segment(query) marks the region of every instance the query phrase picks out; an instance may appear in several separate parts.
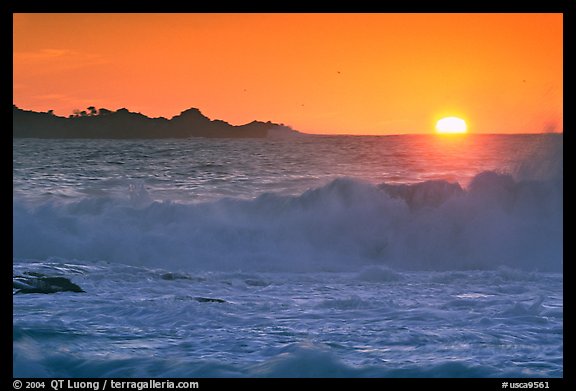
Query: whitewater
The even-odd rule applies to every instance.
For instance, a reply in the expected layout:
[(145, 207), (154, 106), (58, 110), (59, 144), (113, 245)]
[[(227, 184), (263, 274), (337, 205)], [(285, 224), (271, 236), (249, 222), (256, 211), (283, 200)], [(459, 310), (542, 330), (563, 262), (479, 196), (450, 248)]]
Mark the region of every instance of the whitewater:
[[(111, 140), (13, 139), (13, 376), (22, 377), (563, 377), (563, 136), (558, 134), (531, 135), (406, 136), (307, 136), (259, 139)], [(42, 279), (64, 278), (82, 290), (45, 293), (26, 291), (28, 285)]]

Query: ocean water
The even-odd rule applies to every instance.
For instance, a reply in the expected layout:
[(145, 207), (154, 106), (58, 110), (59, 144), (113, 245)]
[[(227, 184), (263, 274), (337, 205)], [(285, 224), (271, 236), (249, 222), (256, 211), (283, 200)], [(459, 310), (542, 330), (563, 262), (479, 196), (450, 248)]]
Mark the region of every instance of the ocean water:
[(85, 292), (25, 293), (13, 290), (13, 376), (20, 377), (563, 377), (563, 136), (556, 134), (535, 135), (470, 135), (463, 137), (411, 136), (314, 136), (245, 140), (55, 140), (13, 139), (13, 274), (22, 278), (66, 277)]

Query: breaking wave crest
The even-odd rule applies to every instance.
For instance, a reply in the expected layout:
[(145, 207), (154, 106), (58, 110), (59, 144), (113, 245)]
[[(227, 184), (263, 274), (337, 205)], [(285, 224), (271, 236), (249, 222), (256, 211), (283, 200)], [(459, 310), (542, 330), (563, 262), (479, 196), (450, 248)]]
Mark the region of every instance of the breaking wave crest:
[(68, 203), (47, 203), (31, 206), (17, 199), (13, 201), (14, 257), (21, 259), (43, 259), (51, 257), (91, 261), (95, 260), (147, 266), (160, 265), (173, 270), (339, 271), (358, 270), (371, 265), (391, 267), (398, 270), (452, 270), (493, 269), (503, 266), (524, 270), (558, 271), (562, 270), (563, 201), (561, 175), (550, 179), (516, 179), (511, 175), (487, 171), (476, 175), (465, 190), (459, 184), (443, 181), (429, 181), (408, 185), (383, 184), (377, 185), (349, 178), (338, 178), (325, 186), (309, 190), (296, 197), (266, 193), (252, 200), (222, 199), (215, 202), (192, 204), (151, 200), (143, 189), (123, 200), (106, 197), (91, 197)]

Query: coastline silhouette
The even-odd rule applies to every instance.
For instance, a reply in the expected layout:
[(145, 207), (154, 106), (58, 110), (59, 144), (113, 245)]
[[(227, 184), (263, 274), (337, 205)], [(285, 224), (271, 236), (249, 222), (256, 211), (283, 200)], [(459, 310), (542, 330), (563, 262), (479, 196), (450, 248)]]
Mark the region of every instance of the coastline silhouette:
[(219, 119), (212, 120), (202, 114), (198, 108), (190, 108), (169, 119), (162, 117), (154, 118), (123, 108), (114, 111), (103, 108), (97, 109), (92, 105), (83, 111), (76, 111), (68, 117), (63, 117), (55, 115), (52, 110), (45, 112), (37, 112), (29, 110), (25, 110), (13, 105), (13, 138), (103, 138), (107, 139), (160, 138), (181, 138), (196, 137), (219, 138), (266, 138), (270, 129), (284, 126), (271, 122), (253, 121), (243, 125), (234, 125)]

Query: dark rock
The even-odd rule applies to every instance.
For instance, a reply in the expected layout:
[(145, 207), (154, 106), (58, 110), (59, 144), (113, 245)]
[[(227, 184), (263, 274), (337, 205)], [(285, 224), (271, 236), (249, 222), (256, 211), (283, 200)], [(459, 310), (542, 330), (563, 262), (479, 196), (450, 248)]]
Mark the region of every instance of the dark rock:
[(201, 282), (206, 280), (204, 278), (191, 276), (187, 274), (181, 273), (167, 272), (162, 274), (161, 273), (160, 278), (163, 280), (169, 281), (182, 280), (187, 280), (195, 282)]
[(161, 279), (170, 281), (177, 280), (191, 280), (191, 277), (183, 274), (175, 273), (167, 272), (169, 273), (165, 273), (160, 276)]
[(195, 300), (202, 303), (227, 303), (227, 301), (223, 300), (224, 299), (212, 298), (198, 297), (194, 297), (194, 301)]
[(81, 287), (71, 282), (68, 278), (62, 277), (48, 277), (38, 273), (28, 272), (26, 276), (15, 276), (13, 279), (13, 289), (17, 289), (14, 294), (39, 293), (46, 294), (60, 292), (85, 292)]

